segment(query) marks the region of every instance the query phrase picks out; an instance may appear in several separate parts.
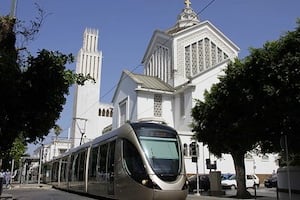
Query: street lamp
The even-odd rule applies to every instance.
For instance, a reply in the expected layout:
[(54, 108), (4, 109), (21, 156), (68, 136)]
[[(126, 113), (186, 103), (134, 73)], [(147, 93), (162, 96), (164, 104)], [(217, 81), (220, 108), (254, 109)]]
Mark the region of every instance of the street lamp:
[(38, 180), (38, 184), (40, 184), (41, 174), (42, 165), (41, 167), (42, 164), (43, 152), (43, 144), (41, 144), (41, 146), (39, 158), (39, 167)]

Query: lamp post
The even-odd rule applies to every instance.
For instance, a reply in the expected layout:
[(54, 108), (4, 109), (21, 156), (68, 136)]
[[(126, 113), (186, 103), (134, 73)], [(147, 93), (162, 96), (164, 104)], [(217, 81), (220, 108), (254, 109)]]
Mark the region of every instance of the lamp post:
[(14, 159), (12, 159), (11, 164), (11, 171), (10, 182), (11, 184), (13, 179), (14, 173)]
[(199, 148), (197, 142), (192, 142), (190, 147), (191, 149), (192, 162), (195, 162), (196, 164), (196, 187), (197, 185), (196, 190), (197, 190), (196, 195), (199, 196), (200, 196), (199, 189), (199, 177), (198, 162), (199, 152)]
[(40, 184), (41, 174), (42, 165), (41, 167), (42, 164), (43, 152), (43, 143), (41, 146), (39, 158), (39, 165), (38, 180), (38, 184)]

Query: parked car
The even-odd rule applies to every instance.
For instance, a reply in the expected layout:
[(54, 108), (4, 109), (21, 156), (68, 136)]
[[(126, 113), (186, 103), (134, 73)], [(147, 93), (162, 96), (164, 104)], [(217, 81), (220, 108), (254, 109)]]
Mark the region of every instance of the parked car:
[(268, 178), (264, 180), (264, 186), (268, 188), (277, 187), (277, 174), (272, 174), (272, 175), (268, 177)]
[(224, 173), (226, 174), (221, 174), (221, 180), (225, 180), (229, 179), (232, 175), (235, 175), (231, 173)]
[[(206, 191), (207, 191), (211, 188), (210, 187), (209, 175), (205, 174), (206, 175), (198, 175), (199, 179), (199, 190)], [(197, 177), (198, 176), (194, 175), (188, 178), (189, 186), (189, 192), (195, 192), (193, 191), (197, 190)]]
[[(226, 189), (231, 188), (231, 189), (235, 189), (237, 188), (236, 175), (233, 175), (229, 177), (230, 178), (226, 180), (222, 180), (221, 182), (222, 188)], [(255, 175), (246, 175), (246, 186), (247, 188), (254, 187), (258, 188), (259, 186), (259, 178)]]

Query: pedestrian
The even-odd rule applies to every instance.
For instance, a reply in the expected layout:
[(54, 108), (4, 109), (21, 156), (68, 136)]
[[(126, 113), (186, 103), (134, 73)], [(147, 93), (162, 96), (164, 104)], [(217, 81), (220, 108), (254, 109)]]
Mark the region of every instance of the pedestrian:
[(10, 186), (11, 177), (11, 174), (9, 170), (7, 169), (5, 173), (5, 176), (6, 188), (10, 188), (11, 184)]
[(4, 176), (3, 171), (1, 168), (0, 175), (0, 197), (2, 194), (3, 188), (3, 184), (4, 180), (3, 182)]
[(1, 169), (0, 174), (0, 179), (2, 180), (2, 184), (4, 181), (4, 174), (3, 169)]
[(5, 182), (5, 174), (2, 168), (0, 172), (0, 177), (2, 180), (2, 184), (6, 183)]

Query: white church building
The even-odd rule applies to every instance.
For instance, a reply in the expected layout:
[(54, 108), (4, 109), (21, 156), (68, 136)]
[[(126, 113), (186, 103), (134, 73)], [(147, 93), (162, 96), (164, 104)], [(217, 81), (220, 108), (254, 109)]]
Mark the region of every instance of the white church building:
[[(200, 21), (197, 15), (190, 6), (190, 0), (185, 0), (185, 7), (178, 16), (175, 25), (168, 29), (154, 31), (143, 58), (144, 74), (136, 74), (124, 69), (121, 75), (112, 99), (112, 104), (100, 103), (100, 91), (102, 60), (102, 52), (98, 50), (98, 30), (86, 29), (83, 35), (83, 45), (79, 52), (77, 59), (76, 73), (88, 74), (94, 78), (95, 82), (91, 81), (82, 86), (76, 85), (74, 98), (73, 117), (71, 132), (70, 136), (72, 147), (75, 147), (101, 135), (108, 130), (117, 128), (126, 122), (144, 121), (148, 120), (162, 122), (176, 129), (180, 136), (183, 147), (187, 173), (196, 174), (196, 163), (191, 161), (190, 148), (193, 134), (190, 126), (192, 122), (191, 110), (195, 105), (195, 99), (203, 100), (204, 91), (209, 90), (212, 84), (218, 82), (218, 77), (223, 74), (223, 70), (229, 62), (238, 57), (239, 48), (216, 27), (210, 21)], [(198, 143), (199, 149), (198, 165), (199, 173), (209, 173), (210, 170), (206, 168), (206, 159), (210, 159), (212, 163), (216, 163), (216, 170), (226, 173), (235, 173), (232, 157), (226, 153), (220, 158), (214, 157), (202, 143)], [(245, 157), (246, 170), (247, 174), (271, 174), (273, 170), (277, 170), (276, 156), (271, 154), (262, 156), (249, 154)]]
[[(183, 145), (187, 173), (192, 174), (196, 172), (196, 163), (193, 163), (189, 152), (193, 134), (190, 126), (192, 122), (191, 111), (195, 104), (195, 99), (203, 100), (203, 94), (206, 89), (209, 90), (212, 84), (218, 82), (218, 76), (224, 73), (223, 70), (227, 65), (231, 61), (238, 56), (239, 48), (209, 21), (200, 21), (197, 15), (190, 6), (190, 2), (185, 0), (185, 7), (178, 16), (176, 24), (172, 27), (166, 30), (158, 30), (154, 31), (143, 58), (142, 62), (144, 66), (144, 74), (135, 74), (129, 71), (124, 70), (120, 78), (112, 100), (114, 110), (112, 128), (116, 128), (128, 121), (132, 122), (146, 120), (150, 120), (161, 121), (174, 128), (178, 131)], [(217, 169), (223, 173), (235, 173), (232, 159), (230, 155), (224, 155), (220, 160), (209, 154), (208, 148), (201, 143), (198, 143), (200, 155), (198, 159), (198, 163), (199, 173), (207, 173), (210, 171), (206, 167), (206, 159), (210, 159), (212, 163), (216, 163)], [(276, 157), (271, 155), (259, 156), (248, 154), (245, 160), (247, 173), (265, 174), (269, 174), (274, 170), (278, 168), (275, 161)]]

